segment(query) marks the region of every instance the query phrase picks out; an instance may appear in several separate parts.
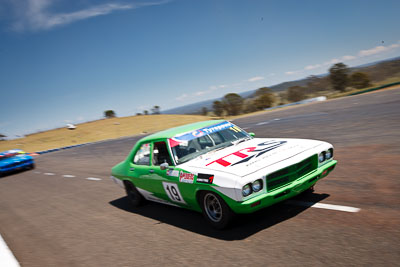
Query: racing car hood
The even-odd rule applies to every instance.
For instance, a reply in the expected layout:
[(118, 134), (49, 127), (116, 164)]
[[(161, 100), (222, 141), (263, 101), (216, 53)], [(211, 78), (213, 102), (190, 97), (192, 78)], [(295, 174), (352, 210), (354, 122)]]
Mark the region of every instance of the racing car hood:
[(191, 169), (196, 169), (205, 172), (215, 171), (230, 174), (237, 176), (245, 176), (261, 169), (272, 165), (284, 160), (295, 156), (305, 151), (326, 143), (320, 141), (304, 139), (278, 139), (254, 138), (249, 140), (220, 150), (212, 151), (188, 162), (184, 164)]
[(5, 167), (11, 164), (20, 162), (25, 160), (32, 159), (32, 157), (26, 154), (22, 154), (18, 155), (11, 157), (0, 159), (0, 167)]

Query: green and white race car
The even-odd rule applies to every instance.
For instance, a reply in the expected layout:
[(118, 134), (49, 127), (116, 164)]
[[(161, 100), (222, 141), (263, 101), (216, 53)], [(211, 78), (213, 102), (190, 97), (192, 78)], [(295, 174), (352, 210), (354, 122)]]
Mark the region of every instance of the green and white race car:
[(211, 120), (185, 125), (150, 135), (138, 141), (126, 159), (112, 168), (112, 180), (125, 189), (129, 199), (134, 206), (139, 206), (145, 199), (186, 208), (202, 212), (209, 223), (216, 228), (221, 229), (227, 226), (235, 213), (251, 213), (297, 195), (306, 190), (312, 188), (317, 181), (326, 176), (333, 170), (337, 162), (333, 158), (333, 148), (331, 144), (321, 141), (301, 139), (257, 138), (230, 122), (222, 120)]

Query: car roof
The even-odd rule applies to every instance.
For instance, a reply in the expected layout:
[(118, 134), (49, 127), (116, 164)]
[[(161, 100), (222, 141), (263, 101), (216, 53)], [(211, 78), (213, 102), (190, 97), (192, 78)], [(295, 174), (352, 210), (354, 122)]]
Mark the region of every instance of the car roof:
[(11, 149), (13, 150), (8, 150), (0, 152), (0, 156), (4, 156), (10, 154), (15, 154), (20, 153), (18, 154), (26, 153), (23, 150), (19, 149)]
[(203, 121), (184, 125), (173, 128), (155, 133), (141, 139), (140, 141), (149, 141), (157, 139), (166, 139), (171, 138), (179, 134), (180, 134), (192, 131), (203, 128), (204, 127), (210, 126), (226, 121), (224, 120), (209, 120), (207, 121)]

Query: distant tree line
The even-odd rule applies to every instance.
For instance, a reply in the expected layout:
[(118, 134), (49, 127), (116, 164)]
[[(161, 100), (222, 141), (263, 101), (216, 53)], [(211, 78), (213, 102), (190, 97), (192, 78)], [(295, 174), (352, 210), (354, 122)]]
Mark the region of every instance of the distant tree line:
[[(198, 113), (206, 116), (212, 113), (216, 116), (220, 117), (226, 115), (231, 116), (258, 111), (277, 105), (300, 101), (313, 96), (330, 91), (344, 92), (348, 89), (362, 89), (372, 86), (374, 82), (378, 82), (393, 77), (400, 77), (400, 59), (394, 59), (370, 66), (351, 69), (343, 63), (339, 63), (332, 65), (329, 69), (329, 74), (325, 76), (318, 76), (312, 75), (303, 80), (299, 81), (286, 82), (279, 86), (282, 88), (280, 92), (273, 92), (270, 88), (264, 87), (260, 88), (250, 97), (244, 98), (235, 93), (228, 93), (220, 100), (214, 101), (210, 110), (204, 106)], [(135, 113), (138, 115), (160, 114), (160, 106), (155, 105), (150, 111), (145, 110), (141, 113)], [(117, 116), (113, 110), (108, 110), (103, 113), (106, 118), (112, 118)]]
[(234, 116), (239, 114), (252, 112), (265, 109), (272, 106), (275, 100), (275, 95), (272, 90), (266, 87), (264, 87), (257, 90), (255, 94), (249, 98), (245, 99), (239, 95), (235, 93), (230, 93), (225, 95), (221, 101), (213, 101), (213, 111), (215, 115), (219, 117), (223, 115)]
[[(112, 118), (116, 117), (116, 114), (114, 110), (108, 110), (104, 111), (104, 117), (107, 118)], [(151, 114), (156, 115), (161, 114), (161, 110), (160, 106), (156, 105), (151, 109)], [(136, 113), (137, 116), (144, 115), (149, 115), (149, 111), (148, 110), (144, 110), (143, 113)]]
[[(315, 76), (309, 76), (302, 85), (294, 85), (279, 93), (275, 93), (269, 88), (265, 87), (259, 88), (251, 97), (244, 98), (235, 93), (228, 93), (220, 100), (214, 101), (211, 110), (215, 116), (220, 117), (226, 115), (231, 116), (258, 111), (277, 105), (293, 102), (297, 102), (316, 95), (320, 92), (333, 91), (343, 92), (349, 88), (353, 88), (360, 89), (372, 86), (371, 80), (368, 74), (360, 71), (351, 72), (351, 69), (343, 63), (338, 63), (331, 66), (329, 70), (329, 75), (321, 77)], [(203, 107), (200, 113), (203, 115), (208, 115), (209, 111), (206, 107)]]

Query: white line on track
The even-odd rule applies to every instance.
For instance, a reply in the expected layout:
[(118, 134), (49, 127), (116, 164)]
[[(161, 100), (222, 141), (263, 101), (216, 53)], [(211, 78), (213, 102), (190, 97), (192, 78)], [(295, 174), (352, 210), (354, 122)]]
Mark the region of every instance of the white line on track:
[(44, 173), (44, 175), (52, 176), (56, 174), (53, 173)]
[(1, 236), (0, 234), (0, 262), (2, 267), (18, 267), (20, 266), (18, 262), (9, 248)]
[(63, 175), (63, 177), (68, 178), (73, 178), (77, 176), (73, 175)]
[(349, 212), (355, 213), (360, 211), (360, 209), (358, 208), (346, 206), (337, 205), (320, 203), (308, 202), (294, 200), (290, 200), (286, 203), (294, 205), (310, 207), (317, 208), (327, 209), (340, 211)]
[(262, 125), (264, 125), (270, 123), (270, 121), (265, 121), (267, 122), (261, 122), (256, 124), (257, 126)]
[(95, 181), (103, 180), (101, 178), (89, 177), (85, 179)]

